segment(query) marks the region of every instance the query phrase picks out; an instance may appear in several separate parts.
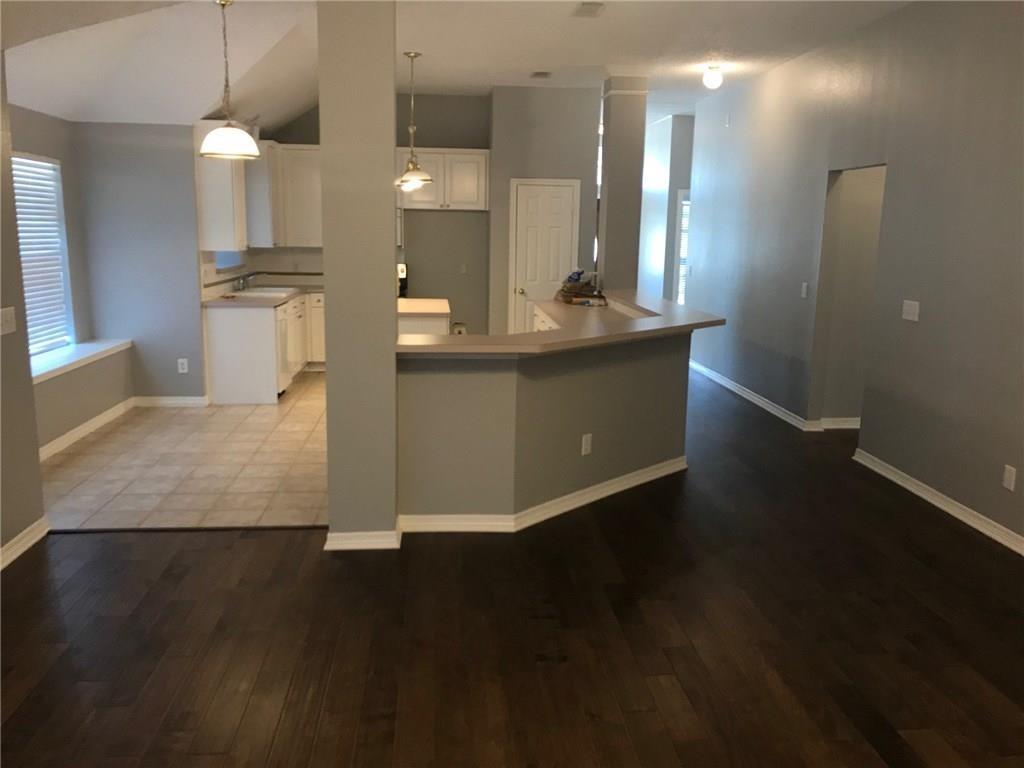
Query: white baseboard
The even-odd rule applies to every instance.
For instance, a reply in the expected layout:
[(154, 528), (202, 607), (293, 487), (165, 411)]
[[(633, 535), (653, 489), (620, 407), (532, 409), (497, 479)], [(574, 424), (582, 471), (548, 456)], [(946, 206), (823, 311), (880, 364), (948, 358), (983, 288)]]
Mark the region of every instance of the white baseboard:
[(841, 417), (839, 418), (823, 418), (819, 420), (821, 425), (824, 430), (859, 430), (861, 425), (861, 419), (858, 417)]
[(133, 407), (133, 398), (128, 398), (39, 448), (39, 459), (42, 461), (65, 449), (84, 437), (127, 412)]
[(50, 529), (49, 523), (45, 515), (26, 528), (0, 549), (0, 569), (4, 569), (11, 563), (36, 543), (45, 537)]
[(805, 419), (715, 371), (691, 360), (689, 364), (692, 369), (714, 382), (742, 397), (781, 419), (803, 431), (821, 431), (821, 425), (815, 422), (808, 423)]
[(970, 508), (966, 506), (861, 449), (857, 449), (852, 459), (897, 484), (1018, 554), (1024, 555), (1024, 536), (1010, 530)]
[(399, 529), (404, 532), (474, 532), (513, 533), (616, 493), (686, 469), (687, 465), (685, 456), (680, 456), (574, 492), (511, 515), (492, 514), (452, 515), (400, 515), (398, 519)]
[(358, 532), (336, 532), (327, 534), (324, 549), (326, 551), (400, 549), (402, 532), (398, 530), (384, 530), (382, 531)]
[(133, 404), (137, 407), (204, 407), (210, 404), (208, 396), (137, 396), (133, 398)]

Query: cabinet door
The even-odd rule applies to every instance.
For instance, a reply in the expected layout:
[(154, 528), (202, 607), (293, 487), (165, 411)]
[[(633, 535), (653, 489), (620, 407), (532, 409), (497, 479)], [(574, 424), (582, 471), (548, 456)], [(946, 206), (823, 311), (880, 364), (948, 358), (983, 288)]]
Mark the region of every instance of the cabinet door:
[(281, 145), (280, 152), (282, 187), (281, 192), (284, 215), (284, 245), (303, 247), (322, 247), (321, 169), (319, 147), (311, 146)]
[(259, 141), (260, 157), (247, 162), (245, 169), (246, 213), (248, 244), (252, 247), (273, 247), (281, 243), (279, 192), (278, 188), (280, 180), (277, 168), (276, 141)]
[(245, 171), (244, 164), (249, 161), (198, 157), (198, 151), (206, 134), (224, 123), (218, 120), (207, 120), (194, 124), (194, 139), (196, 152), (195, 175), (199, 250), (204, 251), (241, 251), (247, 248)]
[[(416, 153), (421, 168), (432, 177), (433, 183), (424, 186), (418, 190), (410, 192), (397, 191), (400, 207), (408, 209), (440, 209), (444, 206), (445, 183), (445, 168), (444, 155), (436, 152), (425, 151)], [(406, 163), (409, 157), (408, 149), (397, 148), (396, 153), (396, 179), (404, 173)]]
[(310, 362), (325, 362), (325, 309), (321, 306), (314, 306), (309, 310), (310, 350)]
[(445, 208), (455, 210), (487, 210), (487, 156), (483, 154), (446, 154), (444, 158)]

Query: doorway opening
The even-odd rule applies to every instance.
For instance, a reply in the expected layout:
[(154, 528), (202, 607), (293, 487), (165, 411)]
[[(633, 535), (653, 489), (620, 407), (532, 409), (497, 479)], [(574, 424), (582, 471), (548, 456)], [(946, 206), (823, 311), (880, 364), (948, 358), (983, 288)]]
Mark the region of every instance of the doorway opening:
[(816, 304), (809, 419), (819, 419), (824, 429), (859, 429), (865, 382), (866, 353), (868, 320), (875, 293), (875, 280), (886, 171), (885, 165), (829, 172)]

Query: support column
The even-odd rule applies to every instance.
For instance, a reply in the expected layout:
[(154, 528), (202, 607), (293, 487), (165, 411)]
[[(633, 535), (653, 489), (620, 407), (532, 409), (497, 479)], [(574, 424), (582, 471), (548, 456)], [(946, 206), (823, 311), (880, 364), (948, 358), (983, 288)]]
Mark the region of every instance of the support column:
[(327, 377), (328, 510), (329, 530), (326, 549), (373, 549), (398, 547), (399, 536), (396, 530), (396, 317), (394, 237), (395, 45), (395, 4), (391, 2), (327, 2), (318, 2), (320, 124)]
[(598, 226), (598, 270), (606, 289), (632, 289), (637, 287), (647, 86), (647, 79), (642, 77), (610, 77), (604, 83), (601, 198)]

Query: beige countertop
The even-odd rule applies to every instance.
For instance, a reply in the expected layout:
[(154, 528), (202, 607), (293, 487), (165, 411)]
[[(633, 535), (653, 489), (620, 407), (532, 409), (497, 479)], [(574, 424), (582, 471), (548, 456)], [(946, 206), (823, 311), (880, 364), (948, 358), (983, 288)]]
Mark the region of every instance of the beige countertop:
[(397, 298), (397, 311), (399, 315), (412, 316), (447, 316), (451, 314), (450, 306), (447, 299), (419, 298)]
[(201, 305), (205, 308), (238, 308), (242, 309), (265, 308), (273, 308), (284, 304), (296, 297), (305, 294), (322, 292), (322, 288), (286, 286), (280, 287), (281, 293), (265, 296), (260, 296), (258, 291), (240, 292), (248, 295), (244, 298), (235, 298), (237, 292), (232, 292), (220, 297), (203, 301)]
[(606, 294), (611, 304), (607, 307), (589, 307), (568, 305), (554, 300), (537, 302), (537, 306), (561, 327), (555, 330), (497, 335), (447, 335), (401, 334), (395, 348), (400, 356), (420, 355), (431, 356), (505, 356), (542, 355), (561, 351), (615, 344), (656, 337), (690, 333), (696, 329), (724, 325), (724, 318), (658, 298), (641, 297), (636, 291), (610, 291)]

